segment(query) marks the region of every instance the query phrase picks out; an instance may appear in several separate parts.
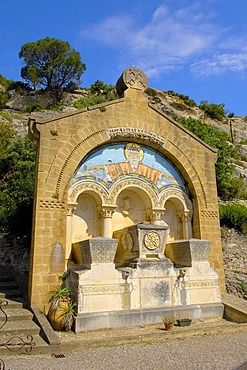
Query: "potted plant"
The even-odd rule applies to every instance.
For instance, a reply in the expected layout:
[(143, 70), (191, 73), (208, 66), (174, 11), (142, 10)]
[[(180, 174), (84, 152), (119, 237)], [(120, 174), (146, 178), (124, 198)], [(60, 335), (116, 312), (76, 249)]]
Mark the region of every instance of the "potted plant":
[(76, 303), (71, 301), (69, 301), (67, 307), (65, 307), (62, 314), (63, 320), (62, 320), (65, 330), (66, 331), (70, 331), (72, 327), (74, 320), (75, 316), (76, 318), (77, 313), (75, 309)]
[(174, 315), (170, 314), (165, 316), (164, 315), (163, 322), (166, 330), (171, 330), (174, 325), (176, 321)]
[(177, 319), (177, 325), (181, 327), (186, 326), (192, 325), (191, 324), (192, 320), (189, 313), (185, 311), (186, 312), (181, 313)]
[(73, 324), (73, 320), (76, 315), (75, 307), (75, 303), (72, 302), (71, 297), (72, 292), (69, 288), (65, 287), (58, 287), (58, 288), (50, 292), (50, 297), (49, 301), (50, 305), (47, 317), (54, 330), (59, 330), (57, 331), (66, 330), (71, 330), (72, 324)]

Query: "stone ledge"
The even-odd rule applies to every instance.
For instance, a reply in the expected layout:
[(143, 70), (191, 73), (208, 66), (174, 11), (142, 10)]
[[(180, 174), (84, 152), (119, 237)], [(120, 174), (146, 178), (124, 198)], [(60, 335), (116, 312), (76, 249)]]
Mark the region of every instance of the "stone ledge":
[(222, 302), (224, 306), (224, 317), (228, 320), (233, 321), (239, 323), (247, 323), (247, 301), (236, 296), (226, 293), (222, 295)]

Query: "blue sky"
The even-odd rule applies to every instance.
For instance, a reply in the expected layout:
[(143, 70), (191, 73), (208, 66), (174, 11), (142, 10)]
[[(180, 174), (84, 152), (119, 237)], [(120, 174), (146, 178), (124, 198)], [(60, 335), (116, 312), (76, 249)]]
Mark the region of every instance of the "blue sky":
[(82, 77), (82, 86), (88, 87), (97, 80), (101, 80), (108, 84), (114, 84), (125, 68), (135, 66), (141, 69), (147, 74), (149, 86), (165, 91), (170, 90), (188, 95), (199, 104), (201, 100), (206, 100), (210, 103), (224, 103), (227, 110), (242, 116), (247, 116), (247, 0), (95, 0), (38, 0), (2, 0), (0, 11), (0, 73), (10, 79), (21, 80), (20, 73), (22, 62), (18, 56), (21, 46), (27, 42), (34, 42), (47, 36), (66, 41), (80, 53), (82, 61), (88, 66)]

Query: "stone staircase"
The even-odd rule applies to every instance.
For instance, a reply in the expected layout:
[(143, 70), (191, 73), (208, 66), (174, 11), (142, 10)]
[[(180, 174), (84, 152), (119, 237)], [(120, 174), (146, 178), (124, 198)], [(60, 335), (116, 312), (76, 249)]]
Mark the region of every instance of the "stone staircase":
[(25, 308), (26, 304), (23, 299), (23, 295), (18, 285), (13, 276), (8, 272), (0, 270), (0, 355), (9, 355), (12, 353), (42, 353), (49, 345), (40, 337), (41, 329), (33, 320), (34, 317), (32, 312)]

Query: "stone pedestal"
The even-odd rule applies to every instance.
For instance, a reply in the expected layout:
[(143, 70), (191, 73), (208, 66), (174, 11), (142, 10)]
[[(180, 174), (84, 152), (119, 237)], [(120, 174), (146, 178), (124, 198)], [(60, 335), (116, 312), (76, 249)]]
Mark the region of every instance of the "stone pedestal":
[(145, 222), (124, 229), (121, 235), (121, 230), (114, 235), (119, 236), (119, 241), (118, 248), (115, 260), (117, 265), (122, 267), (126, 266), (132, 269), (129, 281), (133, 287), (131, 295), (131, 309), (143, 309), (158, 308), (173, 305), (173, 295), (172, 288), (175, 284), (176, 274), (171, 261), (166, 258), (164, 254), (166, 241), (168, 236), (169, 227), (164, 225), (155, 225)]
[[(78, 258), (81, 262), (80, 266), (74, 270), (70, 270), (70, 285), (74, 293), (74, 298), (77, 303), (77, 308), (78, 314), (75, 321), (75, 330), (78, 331), (84, 330), (82, 323), (86, 313), (94, 313), (130, 309), (130, 285), (123, 276), (121, 271), (117, 271), (113, 262), (116, 251), (118, 241), (116, 239), (97, 237), (77, 243), (77, 250)], [(91, 321), (90, 317), (88, 320)], [(81, 321), (82, 316), (83, 320)]]
[(169, 228), (168, 226), (158, 225), (154, 225), (147, 222), (145, 222), (120, 230), (114, 232), (114, 237), (118, 238), (119, 240), (115, 261), (117, 267), (129, 266), (130, 265), (134, 268), (134, 264), (140, 261), (144, 261), (148, 260), (157, 262), (162, 260), (168, 262), (170, 264), (164, 254), (165, 250), (166, 241), (168, 236)]
[(188, 240), (180, 240), (167, 244), (166, 249), (166, 255), (174, 264), (177, 277), (175, 287), (175, 304), (180, 305), (201, 304), (208, 303), (221, 302), (220, 287), (219, 288), (218, 274), (214, 269), (210, 267), (209, 260), (209, 256), (211, 245), (210, 241), (195, 239), (190, 239)]

